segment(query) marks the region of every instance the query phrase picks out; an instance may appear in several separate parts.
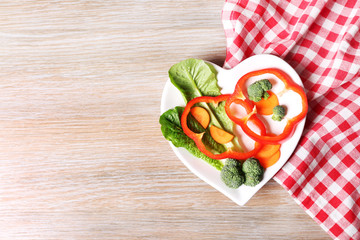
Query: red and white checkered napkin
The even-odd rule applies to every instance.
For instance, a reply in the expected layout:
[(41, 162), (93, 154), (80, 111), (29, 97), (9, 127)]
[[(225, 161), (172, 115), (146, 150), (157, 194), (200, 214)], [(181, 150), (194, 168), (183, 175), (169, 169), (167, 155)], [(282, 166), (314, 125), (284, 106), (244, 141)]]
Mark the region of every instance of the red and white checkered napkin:
[(316, 222), (335, 239), (360, 239), (360, 73), (360, 1), (355, 0), (327, 1), (311, 0), (307, 1), (293, 0), (286, 1), (276, 0), (227, 0), (224, 6), (222, 16), (227, 42), (227, 54), (224, 68), (232, 68), (245, 58), (256, 54), (267, 53), (279, 56), (289, 63), (301, 77), (308, 97), (309, 109), (305, 130), (298, 146), (286, 165), (275, 175), (275, 180), (283, 186)]

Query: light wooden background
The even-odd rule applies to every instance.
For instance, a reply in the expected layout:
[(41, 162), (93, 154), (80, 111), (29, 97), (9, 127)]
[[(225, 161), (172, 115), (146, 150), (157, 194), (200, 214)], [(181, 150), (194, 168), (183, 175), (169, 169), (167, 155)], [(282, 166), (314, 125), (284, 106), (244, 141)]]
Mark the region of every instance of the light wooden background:
[(161, 134), (158, 120), (160, 113), (160, 100), (169, 67), (176, 62), (190, 57), (201, 58), (222, 65), (225, 57), (225, 40), (220, 17), (223, 0), (172, 1), (128, 0), (29, 1), (5, 0), (0, 3), (0, 239), (329, 239), (328, 235), (301, 209), (281, 186), (271, 180), (245, 207), (240, 207), (196, 177), (178, 160)]

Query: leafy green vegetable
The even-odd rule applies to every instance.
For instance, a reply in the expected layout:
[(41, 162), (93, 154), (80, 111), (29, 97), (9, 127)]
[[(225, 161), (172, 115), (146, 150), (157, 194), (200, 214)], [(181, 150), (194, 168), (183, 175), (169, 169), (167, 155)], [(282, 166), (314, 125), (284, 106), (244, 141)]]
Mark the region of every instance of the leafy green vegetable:
[(272, 119), (275, 121), (280, 121), (284, 118), (285, 114), (285, 108), (282, 106), (278, 105), (273, 108), (273, 114)]
[(187, 121), (189, 129), (196, 133), (200, 133), (205, 132), (202, 139), (204, 145), (215, 151), (219, 153), (225, 152), (227, 150), (226, 149), (223, 145), (216, 142), (211, 136), (209, 128), (205, 129), (204, 129), (198, 121), (190, 114), (188, 115), (188, 119)]
[(172, 66), (169, 71), (169, 77), (173, 85), (178, 88), (183, 96), (186, 103), (192, 99), (196, 97), (203, 96), (217, 96), (221, 94), (220, 89), (217, 84), (217, 81), (214, 68), (206, 63), (202, 60), (194, 59), (188, 59), (180, 62)]
[[(221, 94), (221, 88), (217, 85), (216, 72), (215, 68), (211, 65), (206, 63), (202, 60), (194, 59), (186, 59), (172, 66), (169, 71), (169, 77), (173, 85), (176, 86), (181, 93), (186, 103), (195, 97), (206, 96), (217, 96)], [(214, 125), (228, 132), (233, 132), (233, 122), (230, 120), (225, 111), (225, 101), (216, 106), (216, 107), (212, 104), (201, 103), (198, 105), (207, 109), (210, 115), (210, 125)], [(237, 141), (237, 137), (228, 145), (240, 152), (241, 148)], [(204, 142), (215, 141), (212, 139), (208, 138), (205, 133), (204, 138)]]
[(272, 88), (272, 85), (269, 80), (265, 79), (254, 82), (250, 85), (249, 86), (247, 90), (249, 99), (255, 102), (259, 102), (263, 97), (266, 100), (270, 95), (266, 92)]
[(225, 131), (229, 132), (233, 132), (234, 123), (233, 122), (228, 116), (226, 113), (225, 108), (225, 101), (222, 102), (217, 105), (216, 109), (211, 103), (210, 106), (210, 107), (217, 119), (221, 124), (221, 126)]
[(219, 170), (222, 170), (223, 165), (221, 161), (210, 158), (201, 152), (197, 147), (194, 141), (185, 134), (182, 129), (181, 125), (181, 121), (180, 121), (182, 113), (184, 109), (183, 107), (176, 107), (173, 109), (171, 109), (163, 113), (160, 117), (159, 122), (161, 125), (161, 130), (163, 135), (167, 140), (172, 142), (175, 147), (182, 147), (186, 149), (194, 156), (204, 160), (212, 166)]

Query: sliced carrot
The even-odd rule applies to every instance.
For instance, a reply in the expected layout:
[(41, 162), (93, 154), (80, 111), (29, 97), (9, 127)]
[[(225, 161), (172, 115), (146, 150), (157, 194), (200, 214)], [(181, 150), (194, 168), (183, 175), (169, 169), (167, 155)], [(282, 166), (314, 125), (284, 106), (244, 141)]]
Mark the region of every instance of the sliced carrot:
[(231, 141), (234, 137), (233, 135), (213, 125), (211, 125), (210, 128), (210, 133), (213, 139), (217, 142), (221, 144), (225, 144)]
[(256, 156), (260, 158), (266, 158), (270, 157), (276, 153), (280, 149), (281, 145), (279, 144), (272, 145), (270, 144), (266, 144), (268, 145), (264, 145), (257, 154)]
[(262, 115), (269, 115), (273, 114), (273, 108), (278, 105), (279, 105), (279, 102), (277, 97), (276, 94), (270, 91), (268, 91), (268, 92), (270, 96), (266, 99), (267, 100), (263, 99), (258, 102), (254, 102), (255, 105), (258, 113)]
[(203, 127), (206, 129), (208, 126), (210, 122), (210, 116), (207, 110), (202, 107), (192, 107), (190, 110), (190, 111), (193, 116), (201, 125)]
[[(265, 168), (269, 167), (276, 163), (280, 157), (281, 153), (280, 150), (281, 144), (265, 144), (256, 155), (255, 158), (256, 158), (260, 161), (261, 165)], [(273, 134), (268, 134), (271, 136), (273, 136)]]
[(256, 157), (259, 161), (261, 165), (265, 168), (267, 168), (275, 164), (279, 159), (281, 154), (280, 150), (276, 151), (272, 156), (264, 158)]

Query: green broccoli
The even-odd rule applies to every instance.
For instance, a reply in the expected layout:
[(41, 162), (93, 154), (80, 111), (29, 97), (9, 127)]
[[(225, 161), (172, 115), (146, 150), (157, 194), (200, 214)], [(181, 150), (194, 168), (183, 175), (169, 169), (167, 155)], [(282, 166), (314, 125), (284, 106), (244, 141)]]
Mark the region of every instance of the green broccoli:
[(249, 99), (255, 102), (259, 102), (263, 97), (266, 100), (269, 96), (269, 95), (266, 91), (270, 90), (272, 87), (272, 85), (268, 79), (264, 79), (255, 82), (250, 85), (249, 86), (247, 90)]
[(273, 114), (272, 119), (276, 121), (280, 121), (284, 118), (285, 114), (285, 108), (282, 106), (278, 105), (274, 107), (273, 110)]
[(246, 180), (244, 184), (247, 186), (249, 186), (253, 187), (260, 183), (263, 177), (263, 175), (246, 174)]
[(237, 188), (241, 186), (245, 181), (245, 176), (241, 169), (242, 165), (243, 164), (239, 161), (235, 159), (227, 159), (224, 166), (221, 171), (220, 175), (223, 182), (230, 188)]
[(255, 158), (249, 158), (243, 163), (242, 167), (242, 171), (243, 171), (245, 175), (245, 179), (246, 179), (244, 184), (247, 186), (256, 186), (263, 178), (264, 168), (261, 166), (259, 161)]
[(256, 158), (249, 158), (242, 163), (242, 162), (235, 159), (227, 159), (224, 166), (221, 171), (220, 175), (223, 182), (230, 188), (237, 188), (244, 184), (251, 187), (255, 186), (260, 183), (263, 178), (264, 169)]

